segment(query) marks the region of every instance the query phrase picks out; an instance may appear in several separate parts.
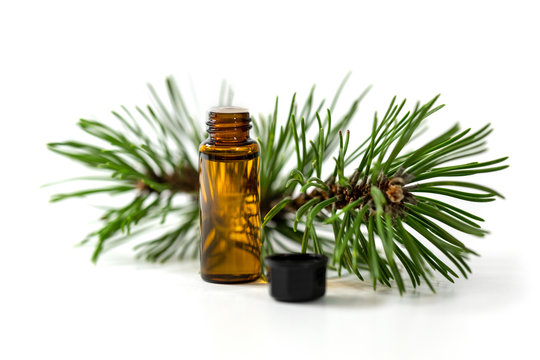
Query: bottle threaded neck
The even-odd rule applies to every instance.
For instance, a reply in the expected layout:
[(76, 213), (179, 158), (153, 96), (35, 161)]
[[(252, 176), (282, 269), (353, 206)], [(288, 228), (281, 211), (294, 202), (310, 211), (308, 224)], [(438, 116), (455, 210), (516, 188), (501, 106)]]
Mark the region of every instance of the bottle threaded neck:
[(209, 117), (206, 123), (208, 127), (207, 131), (213, 141), (224, 142), (242, 142), (249, 138), (249, 131), (252, 127), (249, 112), (246, 108), (226, 106), (227, 107), (214, 107), (209, 110)]

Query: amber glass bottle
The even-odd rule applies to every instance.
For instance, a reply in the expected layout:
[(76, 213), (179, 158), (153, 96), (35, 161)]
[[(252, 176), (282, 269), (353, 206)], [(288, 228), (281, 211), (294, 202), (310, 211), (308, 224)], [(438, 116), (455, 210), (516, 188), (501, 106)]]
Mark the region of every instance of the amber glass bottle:
[(210, 282), (227, 283), (246, 282), (256, 280), (260, 275), (260, 253), (261, 247), (260, 228), (259, 147), (256, 141), (249, 137), (250, 124), (251, 120), (247, 109), (235, 107), (218, 107), (210, 110), (207, 123), (209, 138), (201, 144), (199, 151), (200, 211), (201, 246), (200, 250), (201, 274), (203, 279)]

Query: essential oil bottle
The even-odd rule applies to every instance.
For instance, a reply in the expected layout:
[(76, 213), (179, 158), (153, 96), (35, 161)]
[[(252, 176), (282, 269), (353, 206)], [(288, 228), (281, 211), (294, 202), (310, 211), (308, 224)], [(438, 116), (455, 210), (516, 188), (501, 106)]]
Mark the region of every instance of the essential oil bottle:
[(261, 270), (260, 259), (261, 244), (260, 225), (260, 195), (259, 146), (256, 141), (249, 136), (251, 118), (247, 109), (236, 107), (218, 107), (210, 109), (207, 131), (210, 137), (199, 147), (200, 215), (201, 243), (200, 248), (201, 276), (205, 281), (220, 283), (236, 283), (256, 280), (260, 275)]

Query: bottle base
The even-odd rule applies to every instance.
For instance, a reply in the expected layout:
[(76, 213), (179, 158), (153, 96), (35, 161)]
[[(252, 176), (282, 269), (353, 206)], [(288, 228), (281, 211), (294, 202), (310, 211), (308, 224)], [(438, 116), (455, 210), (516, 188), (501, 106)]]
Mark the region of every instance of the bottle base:
[(232, 275), (222, 274), (218, 275), (208, 274), (201, 273), (201, 277), (204, 281), (212, 283), (229, 284), (234, 284), (252, 282), (256, 280), (260, 277), (260, 274), (252, 274)]

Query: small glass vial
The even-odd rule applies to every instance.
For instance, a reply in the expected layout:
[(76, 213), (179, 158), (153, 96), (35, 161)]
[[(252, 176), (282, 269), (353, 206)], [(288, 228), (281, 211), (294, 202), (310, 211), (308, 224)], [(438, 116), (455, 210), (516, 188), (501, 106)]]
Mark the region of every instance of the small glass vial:
[(261, 268), (260, 258), (261, 246), (260, 189), (259, 158), (259, 144), (249, 136), (251, 118), (247, 109), (236, 107), (217, 107), (211, 109), (209, 113), (208, 128), (209, 138), (201, 144), (199, 149), (200, 215), (201, 242), (200, 249), (201, 276), (205, 281), (220, 283), (234, 283), (254, 281), (260, 276)]

